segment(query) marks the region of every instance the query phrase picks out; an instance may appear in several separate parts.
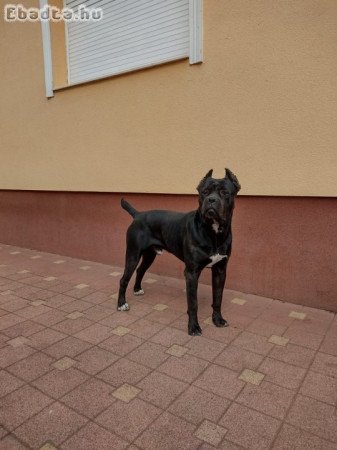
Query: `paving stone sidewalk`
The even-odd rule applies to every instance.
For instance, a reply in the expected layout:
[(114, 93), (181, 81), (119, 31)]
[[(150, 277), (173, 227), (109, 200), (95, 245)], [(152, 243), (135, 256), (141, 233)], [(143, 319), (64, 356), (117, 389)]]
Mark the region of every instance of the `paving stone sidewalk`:
[(249, 449), (337, 449), (337, 318), (333, 313), (227, 290), (224, 295), (223, 312), (231, 327), (220, 329), (211, 324), (211, 291), (209, 286), (199, 285), (199, 320), (203, 330), (203, 337), (188, 337), (184, 284), (182, 280), (147, 274), (144, 281), (145, 296), (135, 297), (128, 291), (131, 310), (127, 312), (116, 312), (116, 297), (121, 268), (0, 244), (0, 450), (25, 449), (109, 450), (128, 449)]

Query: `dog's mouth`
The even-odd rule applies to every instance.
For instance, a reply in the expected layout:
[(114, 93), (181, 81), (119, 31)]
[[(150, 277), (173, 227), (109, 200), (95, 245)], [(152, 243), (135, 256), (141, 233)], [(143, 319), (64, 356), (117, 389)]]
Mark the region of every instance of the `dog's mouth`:
[(217, 211), (213, 208), (210, 208), (205, 211), (205, 217), (209, 219), (215, 219), (219, 217), (219, 215)]
[(206, 212), (206, 216), (208, 216), (210, 218), (215, 218), (217, 215), (216, 211), (213, 209), (208, 209)]

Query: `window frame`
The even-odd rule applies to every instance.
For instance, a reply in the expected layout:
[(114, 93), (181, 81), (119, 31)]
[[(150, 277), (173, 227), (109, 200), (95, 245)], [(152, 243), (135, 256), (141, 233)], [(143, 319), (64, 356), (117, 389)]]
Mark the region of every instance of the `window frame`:
[[(186, 57), (164, 60), (159, 63), (148, 65), (144, 64), (128, 70), (124, 70), (119, 72), (96, 77), (94, 76), (84, 81), (70, 83), (69, 79), (69, 61), (67, 25), (64, 22), (65, 46), (64, 53), (67, 66), (67, 81), (60, 87), (54, 86), (53, 77), (53, 56), (52, 52), (53, 44), (51, 38), (51, 34), (50, 27), (54, 25), (48, 21), (41, 21), (43, 48), (45, 76), (45, 85), (46, 97), (50, 98), (54, 96), (54, 91), (58, 89), (89, 83), (93, 81), (99, 80), (121, 75), (124, 73), (131, 73), (143, 69), (153, 67), (170, 62), (189, 58), (190, 65), (197, 64), (203, 62), (203, 0), (188, 0), (189, 4), (189, 53)], [(39, 0), (41, 9), (48, 4), (48, 0)]]

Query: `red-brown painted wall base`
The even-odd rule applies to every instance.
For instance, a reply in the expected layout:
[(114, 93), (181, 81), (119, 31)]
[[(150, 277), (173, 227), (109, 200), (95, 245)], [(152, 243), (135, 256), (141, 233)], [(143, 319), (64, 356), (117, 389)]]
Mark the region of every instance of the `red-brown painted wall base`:
[[(336, 241), (337, 219), (337, 198), (238, 197), (234, 215), (233, 226), (234, 244), (228, 272), (226, 287), (233, 289), (310, 306), (337, 311), (337, 248)], [(125, 232), (132, 219), (120, 206), (121, 194), (12, 191), (0, 191), (0, 242), (39, 250), (124, 266)], [(197, 196), (171, 195), (127, 194), (126, 198), (139, 210), (156, 209), (167, 209), (187, 211), (197, 208)], [(171, 255), (165, 254), (157, 259), (149, 271), (179, 277), (183, 277), (183, 264)], [(210, 282), (210, 273), (203, 274), (203, 281)]]

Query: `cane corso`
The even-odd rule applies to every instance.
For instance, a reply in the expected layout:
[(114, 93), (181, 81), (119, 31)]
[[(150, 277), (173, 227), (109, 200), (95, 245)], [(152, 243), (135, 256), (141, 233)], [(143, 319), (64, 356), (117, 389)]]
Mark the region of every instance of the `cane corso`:
[(130, 310), (125, 298), (125, 294), (129, 281), (142, 257), (142, 261), (137, 270), (134, 292), (135, 296), (144, 294), (141, 284), (144, 275), (155, 259), (156, 255), (165, 250), (173, 254), (185, 263), (185, 272), (187, 299), (188, 331), (189, 335), (201, 335), (202, 331), (198, 321), (197, 312), (198, 308), (197, 295), (198, 280), (201, 272), (205, 267), (211, 268), (212, 272), (213, 307), (212, 320), (217, 327), (229, 326), (227, 322), (221, 315), (222, 296), (225, 282), (227, 264), (231, 253), (232, 239), (231, 225), (235, 198), (240, 189), (240, 185), (237, 178), (229, 169), (225, 169), (225, 177), (221, 179), (213, 179), (211, 169), (200, 182), (197, 188), (199, 195), (199, 208), (191, 212), (185, 213), (162, 210), (154, 210), (139, 212), (122, 198), (121, 205), (134, 219), (127, 231), (127, 239), (126, 260), (124, 273), (120, 281), (117, 310), (122, 311)]

